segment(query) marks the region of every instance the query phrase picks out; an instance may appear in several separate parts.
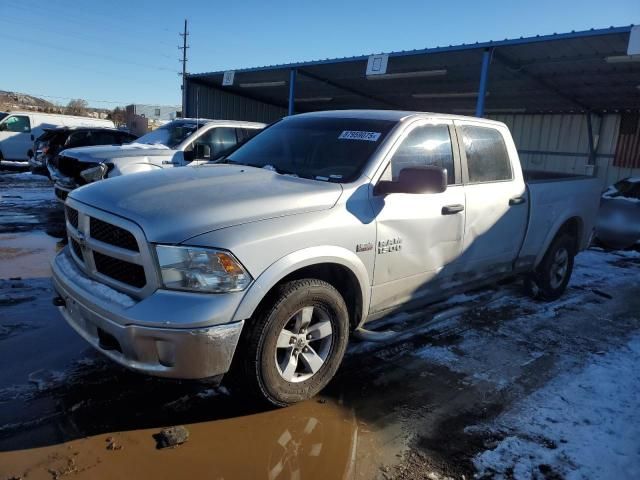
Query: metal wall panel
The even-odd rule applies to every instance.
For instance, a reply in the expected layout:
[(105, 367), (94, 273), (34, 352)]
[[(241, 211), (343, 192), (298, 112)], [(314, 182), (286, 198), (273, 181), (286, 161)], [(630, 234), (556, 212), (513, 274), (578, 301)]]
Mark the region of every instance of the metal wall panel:
[[(566, 172), (580, 174), (587, 174), (591, 171), (588, 165), (589, 153), (587, 121), (586, 114), (495, 114), (488, 117), (503, 122), (510, 128), (519, 152), (523, 167), (529, 169)], [(620, 122), (620, 114), (606, 114), (601, 116), (592, 115), (592, 120), (596, 150), (596, 165), (595, 174), (601, 180), (603, 188), (623, 178), (630, 176), (640, 176), (640, 169), (613, 167), (613, 157), (615, 152)]]
[(236, 120), (255, 121), (268, 123), (278, 120), (287, 114), (286, 109), (271, 105), (205, 85), (187, 82), (187, 107), (185, 116), (215, 119)]

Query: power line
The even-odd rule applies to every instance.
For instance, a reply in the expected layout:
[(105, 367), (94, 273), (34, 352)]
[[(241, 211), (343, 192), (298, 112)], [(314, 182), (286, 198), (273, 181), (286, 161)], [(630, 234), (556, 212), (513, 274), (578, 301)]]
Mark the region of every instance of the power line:
[[(92, 40), (97, 41), (102, 43), (107, 42), (112, 45), (118, 44), (122, 47), (119, 48), (131, 47), (131, 45), (127, 45), (122, 41), (109, 37), (100, 36), (92, 32), (92, 35), (87, 35), (79, 31), (66, 28), (62, 31), (52, 31), (48, 32), (48, 35), (54, 35), (83, 41)], [(10, 16), (4, 16), (0, 18), (0, 22), (4, 22), (10, 25), (18, 24), (34, 28), (34, 27), (42, 29), (40, 33), (50, 25), (42, 22), (35, 22), (29, 18), (29, 20)], [(136, 46), (135, 49), (136, 53), (143, 52), (149, 55), (155, 55), (170, 59), (174, 57), (156, 50), (153, 50)]]
[[(111, 104), (122, 105), (124, 106), (135, 102), (131, 102), (108, 100), (104, 100), (90, 99), (82, 98), (88, 102), (99, 103), (104, 103)], [(39, 97), (55, 99), (68, 100), (74, 100), (79, 97), (69, 97), (48, 95), (40, 94), (36, 94), (30, 93), (28, 94), (24, 94), (33, 97)]]
[(167, 71), (175, 73), (179, 73), (177, 70), (170, 68), (146, 64), (140, 62), (123, 59), (108, 55), (95, 52), (90, 52), (53, 45), (42, 42), (40, 42), (26, 38), (17, 37), (0, 33), (0, 37), (6, 38), (36, 45), (45, 48), (62, 51), (65, 51), (69, 53), (88, 56), (93, 58), (98, 57), (119, 63), (125, 63), (145, 68), (163, 71)]

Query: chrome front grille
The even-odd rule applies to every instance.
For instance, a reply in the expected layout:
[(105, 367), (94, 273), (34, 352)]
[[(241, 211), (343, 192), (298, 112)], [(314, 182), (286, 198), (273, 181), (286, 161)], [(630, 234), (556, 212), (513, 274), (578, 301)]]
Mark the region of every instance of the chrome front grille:
[(134, 236), (128, 231), (115, 225), (110, 224), (96, 218), (90, 217), (90, 229), (91, 237), (114, 246), (133, 251), (139, 251), (139, 247)]
[(65, 206), (65, 211), (67, 220), (74, 228), (78, 229), (78, 211), (68, 206)]
[(143, 288), (146, 283), (144, 268), (141, 266), (102, 254), (94, 250), (93, 255), (94, 263), (98, 272), (111, 278), (126, 284), (131, 285), (137, 288)]
[(143, 233), (135, 223), (122, 218), (85, 205), (69, 198), (65, 204), (66, 222), (71, 254), (80, 269), (90, 277), (140, 299), (158, 288), (157, 277), (152, 256)]

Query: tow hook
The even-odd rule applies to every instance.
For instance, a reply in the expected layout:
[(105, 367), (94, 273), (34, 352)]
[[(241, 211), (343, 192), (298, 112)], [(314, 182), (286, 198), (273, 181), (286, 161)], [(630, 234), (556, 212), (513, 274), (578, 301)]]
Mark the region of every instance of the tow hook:
[(57, 296), (53, 298), (52, 302), (54, 306), (59, 307), (64, 307), (66, 306), (66, 302), (62, 297), (58, 296)]

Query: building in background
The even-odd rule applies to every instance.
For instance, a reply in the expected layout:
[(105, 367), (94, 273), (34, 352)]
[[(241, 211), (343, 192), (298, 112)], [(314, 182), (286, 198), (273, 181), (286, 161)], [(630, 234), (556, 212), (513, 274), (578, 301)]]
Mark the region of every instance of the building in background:
[(186, 81), (186, 116), (271, 122), (286, 115), (310, 111), (341, 109), (392, 109), (448, 113), (486, 117), (502, 121), (511, 129), (523, 166), (529, 169), (572, 172), (598, 176), (604, 187), (624, 177), (640, 175), (640, 26), (625, 26), (595, 30), (420, 49), (416, 50), (204, 73), (188, 75)]
[(129, 131), (134, 134), (140, 136), (156, 128), (181, 116), (181, 106), (136, 104), (126, 105), (126, 124)]

